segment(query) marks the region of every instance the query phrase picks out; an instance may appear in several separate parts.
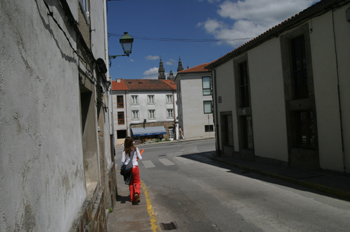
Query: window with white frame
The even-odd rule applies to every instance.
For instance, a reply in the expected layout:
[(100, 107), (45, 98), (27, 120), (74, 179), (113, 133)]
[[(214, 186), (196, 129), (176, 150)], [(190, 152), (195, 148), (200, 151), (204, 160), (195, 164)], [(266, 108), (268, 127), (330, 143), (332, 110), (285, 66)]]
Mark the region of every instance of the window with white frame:
[(168, 104), (170, 103), (173, 103), (173, 96), (171, 95), (167, 95), (166, 98), (167, 96), (166, 101)]
[(208, 114), (212, 113), (212, 101), (204, 101), (203, 104), (204, 114)]
[(167, 109), (167, 117), (169, 118), (173, 118), (173, 109)]
[(204, 97), (206, 95), (210, 95), (212, 94), (211, 89), (211, 77), (209, 76), (205, 76), (207, 77), (202, 77), (202, 81), (203, 93)]
[(80, 3), (85, 15), (86, 19), (87, 21), (89, 17), (89, 0), (79, 0)]
[(139, 118), (139, 111), (137, 110), (132, 110), (132, 119), (134, 120), (138, 120)]
[(149, 119), (155, 119), (155, 110), (149, 110)]
[(133, 95), (131, 96), (132, 100), (132, 104), (138, 104), (138, 95)]
[(148, 104), (154, 104), (154, 95), (148, 95)]

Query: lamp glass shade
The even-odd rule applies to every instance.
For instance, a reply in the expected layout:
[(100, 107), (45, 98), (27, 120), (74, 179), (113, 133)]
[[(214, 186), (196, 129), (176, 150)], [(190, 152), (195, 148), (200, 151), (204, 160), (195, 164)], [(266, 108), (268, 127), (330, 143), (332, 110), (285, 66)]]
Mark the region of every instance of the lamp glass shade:
[(129, 35), (128, 34), (127, 32), (124, 32), (124, 34), (122, 38), (121, 37), (120, 42), (122, 46), (124, 53), (124, 54), (128, 55), (131, 54), (132, 50), (132, 46), (133, 42), (134, 39)]

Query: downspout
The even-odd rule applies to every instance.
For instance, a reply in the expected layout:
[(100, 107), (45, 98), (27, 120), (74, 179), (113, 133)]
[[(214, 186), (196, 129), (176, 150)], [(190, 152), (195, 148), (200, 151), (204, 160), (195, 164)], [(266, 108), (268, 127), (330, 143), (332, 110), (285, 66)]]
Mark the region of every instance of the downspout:
[(216, 142), (216, 152), (217, 156), (221, 157), (220, 146), (219, 131), (218, 120), (219, 122), (218, 113), (217, 96), (217, 91), (216, 74), (216, 69), (213, 69), (214, 73), (214, 78), (213, 76), (214, 82), (214, 87), (215, 85), (214, 91), (215, 89), (214, 93), (215, 117), (215, 124)]
[(176, 140), (176, 129), (175, 130), (176, 126), (176, 116), (175, 105), (174, 90), (172, 90), (173, 107), (173, 111), (174, 123), (173, 131), (174, 133), (173, 135), (175, 138), (172, 139)]
[(127, 102), (127, 91), (124, 91), (125, 99), (125, 124), (126, 126), (127, 136), (131, 136), (131, 134), (129, 134), (128, 123), (127, 117), (128, 115), (128, 110), (127, 105), (128, 107)]
[(344, 138), (343, 127), (342, 110), (341, 97), (340, 88), (339, 69), (338, 62), (338, 58), (336, 42), (335, 28), (334, 17), (334, 10), (332, 10), (332, 16), (333, 30), (334, 42), (335, 54), (336, 62), (337, 80), (337, 86), (338, 96), (339, 114), (340, 119), (341, 137), (342, 149), (343, 167), (344, 172), (345, 176), (347, 174), (346, 161), (345, 153)]

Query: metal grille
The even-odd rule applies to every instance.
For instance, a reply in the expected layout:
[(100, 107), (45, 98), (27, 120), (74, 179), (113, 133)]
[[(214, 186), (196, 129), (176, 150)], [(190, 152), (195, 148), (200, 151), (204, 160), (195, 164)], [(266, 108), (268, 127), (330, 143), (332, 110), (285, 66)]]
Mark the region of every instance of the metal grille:
[(169, 223), (160, 223), (161, 230), (175, 230), (177, 229), (177, 225), (176, 222), (171, 222)]

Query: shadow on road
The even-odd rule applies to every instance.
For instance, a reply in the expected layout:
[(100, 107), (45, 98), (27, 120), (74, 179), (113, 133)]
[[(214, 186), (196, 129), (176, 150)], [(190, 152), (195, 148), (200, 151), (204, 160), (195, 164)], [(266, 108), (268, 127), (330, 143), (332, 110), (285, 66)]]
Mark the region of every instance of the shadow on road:
[[(232, 164), (232, 165), (212, 159), (212, 155), (215, 154), (215, 150), (211, 152), (206, 152), (182, 155), (180, 157), (192, 160), (214, 166), (227, 169), (229, 173), (246, 177), (282, 186), (299, 190), (317, 194), (338, 199), (350, 201), (349, 198), (350, 191), (346, 188), (338, 191), (343, 191), (345, 194), (337, 194), (337, 190), (331, 186), (327, 186), (330, 180), (324, 181), (322, 183), (323, 173), (310, 172), (302, 170), (294, 169), (287, 167), (267, 165), (244, 161), (244, 166), (240, 160), (236, 160), (238, 165)], [(317, 188), (318, 182), (315, 187), (314, 189), (315, 183), (312, 183), (313, 177), (323, 184), (323, 188)], [(328, 187), (330, 191), (323, 191), (323, 189), (327, 189)], [(285, 177), (279, 174), (282, 172)], [(230, 162), (234, 162), (233, 158)], [(334, 177), (335, 180), (338, 177)], [(310, 185), (307, 184), (309, 181)]]

